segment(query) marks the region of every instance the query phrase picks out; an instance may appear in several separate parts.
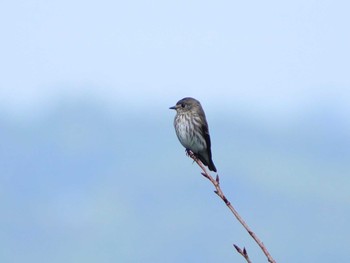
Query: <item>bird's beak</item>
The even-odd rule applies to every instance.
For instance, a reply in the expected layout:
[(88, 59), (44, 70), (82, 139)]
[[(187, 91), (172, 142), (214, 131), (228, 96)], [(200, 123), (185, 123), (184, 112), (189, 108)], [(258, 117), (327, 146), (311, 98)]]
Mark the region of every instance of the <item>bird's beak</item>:
[(176, 110), (178, 108), (175, 106), (173, 106), (168, 109), (171, 109)]

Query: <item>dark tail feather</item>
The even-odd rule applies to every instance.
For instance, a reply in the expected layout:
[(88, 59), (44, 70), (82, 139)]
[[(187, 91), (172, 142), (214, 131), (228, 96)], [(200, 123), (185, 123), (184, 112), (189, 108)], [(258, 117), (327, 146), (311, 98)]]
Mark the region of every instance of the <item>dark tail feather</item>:
[(209, 164), (207, 161), (201, 154), (196, 154), (196, 155), (201, 161), (204, 165), (208, 167), (210, 171), (218, 172), (217, 171), (217, 170), (211, 158), (209, 160)]
[(210, 163), (208, 165), (209, 170), (216, 172), (217, 172), (217, 170), (212, 160), (210, 160)]

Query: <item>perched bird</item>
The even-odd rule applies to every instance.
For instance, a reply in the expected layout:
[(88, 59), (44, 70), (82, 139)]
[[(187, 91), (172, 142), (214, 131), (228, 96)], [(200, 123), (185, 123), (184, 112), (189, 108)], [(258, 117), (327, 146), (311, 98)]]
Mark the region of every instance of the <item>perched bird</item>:
[(198, 159), (212, 171), (217, 172), (216, 168), (212, 160), (211, 147), (211, 143), (208, 126), (206, 119), (205, 114), (199, 101), (193, 98), (187, 97), (178, 101), (175, 106), (169, 108), (176, 110), (176, 115), (174, 121), (174, 125), (177, 136), (181, 144), (185, 147), (187, 152), (192, 151)]

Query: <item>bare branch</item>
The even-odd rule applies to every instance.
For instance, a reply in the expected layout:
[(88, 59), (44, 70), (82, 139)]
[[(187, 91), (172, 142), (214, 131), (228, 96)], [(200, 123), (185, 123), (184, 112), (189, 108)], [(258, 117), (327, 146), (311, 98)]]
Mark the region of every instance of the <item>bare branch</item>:
[(233, 245), (239, 254), (240, 254), (245, 258), (248, 263), (252, 263), (244, 246), (243, 250), (239, 247), (237, 245), (233, 244)]
[[(201, 162), (195, 155), (192, 151), (187, 151), (187, 153), (200, 167), (203, 171), (201, 174), (211, 182), (214, 186), (216, 190), (214, 191), (224, 202), (236, 218), (239, 221), (249, 234), (259, 246), (267, 258), (269, 263), (276, 263), (263, 243), (251, 229), (239, 214), (228, 200), (224, 194), (220, 187), (220, 181), (218, 173), (215, 180), (209, 173)], [(237, 251), (249, 262), (250, 262), (247, 252), (244, 247), (243, 252), (238, 246), (234, 245)], [(239, 248), (242, 253), (241, 254), (237, 248)]]

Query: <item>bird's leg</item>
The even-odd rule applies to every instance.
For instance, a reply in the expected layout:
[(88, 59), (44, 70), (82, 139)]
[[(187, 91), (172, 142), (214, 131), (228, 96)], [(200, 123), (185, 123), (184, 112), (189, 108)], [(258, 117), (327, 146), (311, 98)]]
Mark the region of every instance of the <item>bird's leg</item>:
[(186, 149), (185, 151), (187, 156), (191, 157), (192, 158), (196, 158), (195, 154), (189, 149)]
[(193, 162), (196, 162), (198, 159), (195, 153), (194, 154), (191, 150), (187, 149), (186, 150), (186, 155), (193, 159)]

